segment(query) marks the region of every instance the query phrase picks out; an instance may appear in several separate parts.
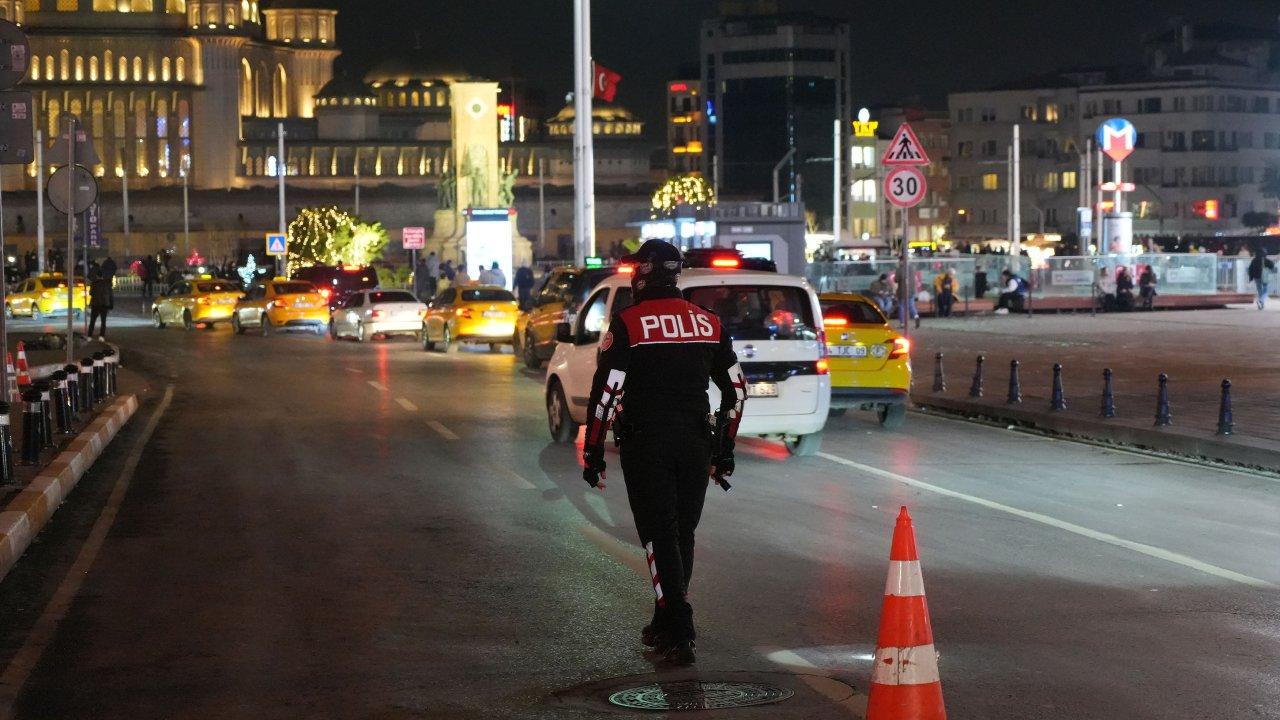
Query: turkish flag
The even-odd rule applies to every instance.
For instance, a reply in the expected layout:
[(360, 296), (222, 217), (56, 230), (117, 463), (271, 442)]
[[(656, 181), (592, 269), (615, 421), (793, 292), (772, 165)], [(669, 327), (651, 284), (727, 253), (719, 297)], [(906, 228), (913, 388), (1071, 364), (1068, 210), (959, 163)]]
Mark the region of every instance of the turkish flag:
[(613, 101), (616, 95), (618, 84), (621, 79), (619, 74), (593, 61), (592, 65), (593, 83), (593, 97), (609, 102)]

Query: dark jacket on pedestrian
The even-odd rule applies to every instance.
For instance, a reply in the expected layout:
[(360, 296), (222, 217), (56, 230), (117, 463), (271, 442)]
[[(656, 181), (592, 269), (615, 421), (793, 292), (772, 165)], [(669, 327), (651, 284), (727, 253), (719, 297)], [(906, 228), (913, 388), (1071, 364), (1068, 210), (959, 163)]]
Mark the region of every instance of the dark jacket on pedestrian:
[(1275, 264), (1262, 253), (1255, 254), (1248, 268), (1248, 279), (1251, 281), (1256, 281), (1263, 278), (1263, 269), (1275, 272)]
[(90, 282), (90, 308), (98, 310), (109, 310), (113, 308), (114, 304), (112, 285), (111, 281), (102, 277), (97, 277)]

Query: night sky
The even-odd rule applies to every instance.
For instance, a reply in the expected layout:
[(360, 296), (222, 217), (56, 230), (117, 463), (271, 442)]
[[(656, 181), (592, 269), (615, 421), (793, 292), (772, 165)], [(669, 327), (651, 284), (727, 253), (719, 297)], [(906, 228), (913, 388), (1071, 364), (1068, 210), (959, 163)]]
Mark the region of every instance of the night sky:
[[(853, 24), (854, 102), (860, 106), (912, 101), (943, 109), (948, 91), (984, 88), (1001, 81), (1062, 67), (1134, 61), (1139, 57), (1137, 43), (1142, 33), (1161, 28), (1171, 15), (1280, 26), (1280, 4), (1272, 0), (999, 0), (896, 0), (888, 2), (837, 0), (780, 0), (784, 9), (813, 12), (849, 20)], [(430, 62), (505, 81), (515, 77), (531, 91), (541, 91), (547, 107), (555, 111), (572, 84), (572, 0), (330, 0), (340, 10), (339, 42), (346, 52), (338, 66), (358, 74), (389, 52), (419, 53)], [(697, 32), (701, 19), (716, 14), (717, 0), (593, 0), (594, 54), (598, 61), (624, 75), (617, 101), (643, 116), (650, 138), (661, 138), (663, 83), (683, 72), (697, 72)]]

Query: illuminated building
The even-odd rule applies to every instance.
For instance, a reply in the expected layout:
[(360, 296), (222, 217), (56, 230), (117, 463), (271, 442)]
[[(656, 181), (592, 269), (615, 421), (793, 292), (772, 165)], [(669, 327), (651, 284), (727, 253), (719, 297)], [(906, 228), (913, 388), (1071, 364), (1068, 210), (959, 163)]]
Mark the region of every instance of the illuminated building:
[(704, 143), (702, 134), (704, 115), (700, 81), (684, 79), (667, 82), (667, 170), (672, 174), (685, 174), (701, 170)]
[[(1280, 172), (1280, 73), (1272, 59), (1280, 54), (1280, 35), (1274, 27), (1246, 27), (1219, 22), (1173, 25), (1144, 39), (1142, 64), (1134, 66), (1076, 69), (1026, 79), (984, 91), (953, 93), (948, 100), (953, 123), (951, 175), (953, 198), (952, 237), (977, 241), (1006, 238), (1008, 217), (1005, 158), (1013, 123), (1019, 123), (1022, 142), (1022, 235), (1037, 233), (1042, 221), (1047, 232), (1069, 237), (1076, 232), (1076, 207), (1082, 203), (1081, 153), (1101, 122), (1110, 117), (1126, 117), (1137, 127), (1137, 150), (1124, 162), (1124, 181), (1136, 184), (1136, 191), (1126, 194), (1126, 209), (1133, 212), (1135, 235), (1206, 235), (1243, 232), (1242, 215), (1252, 211), (1275, 211), (1275, 200), (1265, 197), (1262, 186)], [(1112, 162), (1104, 160), (1106, 182), (1111, 180)]]

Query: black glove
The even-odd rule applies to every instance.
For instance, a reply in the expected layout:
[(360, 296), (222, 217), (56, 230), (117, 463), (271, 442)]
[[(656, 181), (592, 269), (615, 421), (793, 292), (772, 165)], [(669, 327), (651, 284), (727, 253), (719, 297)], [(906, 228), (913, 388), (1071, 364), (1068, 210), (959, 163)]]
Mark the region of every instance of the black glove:
[(735, 462), (732, 450), (724, 451), (723, 450), (712, 457), (712, 478), (718, 484), (727, 492), (732, 487), (726, 478), (732, 475), (735, 469)]
[(583, 452), (583, 460), (584, 464), (583, 479), (593, 487), (604, 487), (606, 466), (603, 447), (585, 446)]

